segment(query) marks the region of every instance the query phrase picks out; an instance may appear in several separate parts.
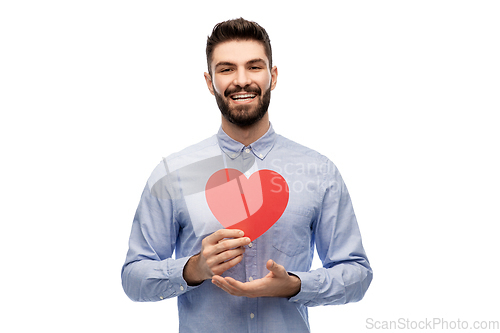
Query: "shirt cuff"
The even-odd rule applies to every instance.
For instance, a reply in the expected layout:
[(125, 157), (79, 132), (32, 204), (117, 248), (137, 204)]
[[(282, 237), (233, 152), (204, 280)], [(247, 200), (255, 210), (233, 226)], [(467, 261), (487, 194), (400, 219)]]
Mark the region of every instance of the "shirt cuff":
[(289, 273), (297, 276), (301, 281), (301, 288), (299, 293), (289, 299), (290, 302), (302, 304), (306, 304), (310, 302), (315, 299), (319, 292), (321, 283), (321, 274), (314, 272), (297, 272), (293, 271)]
[(159, 295), (159, 299), (161, 300), (173, 297), (179, 296), (189, 291), (198, 287), (199, 286), (188, 286), (186, 282), (183, 277), (184, 266), (185, 266), (190, 257), (180, 258), (180, 259), (165, 261), (167, 268), (167, 275), (169, 278), (169, 288)]

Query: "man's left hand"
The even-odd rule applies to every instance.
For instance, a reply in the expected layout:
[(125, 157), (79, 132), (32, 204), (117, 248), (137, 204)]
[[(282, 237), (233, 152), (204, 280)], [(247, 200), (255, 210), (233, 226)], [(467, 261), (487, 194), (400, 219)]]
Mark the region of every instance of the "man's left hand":
[(276, 263), (272, 260), (269, 260), (266, 264), (267, 269), (270, 271), (265, 277), (248, 282), (242, 283), (230, 277), (222, 277), (218, 275), (214, 275), (211, 282), (230, 294), (236, 296), (243, 296), (252, 298), (257, 297), (292, 297), (300, 291), (301, 285), (300, 279), (294, 275), (289, 275), (283, 266)]

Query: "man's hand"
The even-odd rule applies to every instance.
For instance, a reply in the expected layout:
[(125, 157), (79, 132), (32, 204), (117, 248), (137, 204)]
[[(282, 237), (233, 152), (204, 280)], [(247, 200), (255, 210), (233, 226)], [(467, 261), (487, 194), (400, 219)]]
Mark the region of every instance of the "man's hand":
[(232, 295), (238, 296), (255, 297), (291, 297), (297, 294), (300, 290), (301, 286), (301, 282), (299, 278), (293, 275), (289, 275), (283, 266), (279, 265), (272, 260), (269, 260), (266, 265), (267, 269), (271, 271), (263, 278), (244, 283), (238, 281), (230, 277), (222, 277), (215, 274), (212, 278), (212, 283)]
[(221, 229), (203, 239), (202, 244), (201, 252), (189, 259), (184, 268), (183, 276), (188, 285), (192, 286), (199, 284), (215, 275), (219, 275), (242, 261), (242, 256), (245, 250), (244, 246), (250, 244), (250, 239), (244, 236), (243, 231), (234, 229)]

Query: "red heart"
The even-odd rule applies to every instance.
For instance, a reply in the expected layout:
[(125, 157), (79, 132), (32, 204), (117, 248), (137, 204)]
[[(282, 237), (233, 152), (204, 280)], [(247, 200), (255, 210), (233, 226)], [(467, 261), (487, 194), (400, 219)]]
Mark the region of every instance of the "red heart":
[(226, 228), (243, 230), (246, 236), (253, 241), (267, 231), (282, 215), (287, 205), (289, 197), (289, 190), (286, 181), (279, 173), (269, 170), (260, 170), (252, 174), (248, 179), (239, 171), (235, 169), (223, 169), (214, 173), (207, 182), (205, 194), (210, 209), (219, 222)]

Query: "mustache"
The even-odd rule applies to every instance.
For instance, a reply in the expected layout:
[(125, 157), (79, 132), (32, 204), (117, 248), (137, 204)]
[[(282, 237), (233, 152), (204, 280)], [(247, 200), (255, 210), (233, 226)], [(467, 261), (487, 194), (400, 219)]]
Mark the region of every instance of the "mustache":
[(261, 89), (259, 87), (245, 86), (246, 87), (241, 87), (229, 88), (224, 92), (224, 96), (227, 97), (232, 94), (235, 93), (242, 92), (242, 91), (250, 93), (255, 93), (258, 95), (262, 94), (261, 93)]

